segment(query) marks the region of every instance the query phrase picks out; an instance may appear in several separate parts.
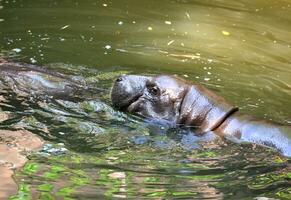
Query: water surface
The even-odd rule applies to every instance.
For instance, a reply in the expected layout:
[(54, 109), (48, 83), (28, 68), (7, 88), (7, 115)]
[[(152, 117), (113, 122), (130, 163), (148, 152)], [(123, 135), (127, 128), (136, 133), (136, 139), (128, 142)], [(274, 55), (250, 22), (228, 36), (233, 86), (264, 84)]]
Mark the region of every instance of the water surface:
[[(17, 0), (13, 1), (0, 1), (0, 48), (3, 55), (14, 53), (15, 59), (42, 65), (57, 71), (80, 77), (91, 84), (109, 91), (112, 81), (117, 75), (126, 73), (137, 74), (177, 74), (191, 81), (202, 84), (241, 108), (243, 112), (284, 123), (291, 124), (291, 111), (290, 107), (291, 91), (291, 2), (287, 0), (268, 1), (258, 0), (251, 1), (169, 0), (154, 1), (118, 0), (108, 1), (80, 0), (50, 1)], [(1, 129), (12, 129), (23, 127), (41, 136), (48, 144), (41, 153), (31, 156), (30, 161), (16, 176), (19, 186), (19, 194), (12, 198), (52, 199), (56, 198), (77, 199), (129, 198), (138, 199), (146, 198), (161, 199), (252, 199), (259, 197), (290, 199), (290, 160), (269, 149), (247, 144), (240, 145), (225, 141), (207, 144), (187, 130), (174, 129), (151, 123), (115, 110), (110, 105), (109, 92), (102, 93), (98, 98), (80, 102), (54, 100), (46, 102), (30, 101), (13, 96), (10, 90), (0, 92), (9, 100), (0, 105), (2, 111), (10, 114), (10, 119), (0, 123)]]

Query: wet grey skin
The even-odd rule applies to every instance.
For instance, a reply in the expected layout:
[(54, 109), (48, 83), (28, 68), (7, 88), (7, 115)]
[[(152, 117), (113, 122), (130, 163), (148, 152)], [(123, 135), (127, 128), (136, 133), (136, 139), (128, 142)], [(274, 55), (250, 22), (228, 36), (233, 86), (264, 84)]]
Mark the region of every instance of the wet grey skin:
[[(66, 100), (78, 100), (82, 99), (87, 95), (86, 92), (89, 89), (82, 82), (73, 80), (71, 77), (60, 73), (48, 70), (39, 66), (31, 65), (30, 64), (13, 62), (2, 59), (0, 59), (0, 86), (1, 90), (5, 89), (11, 90), (19, 96), (32, 96), (40, 99), (49, 98), (54, 98)], [(95, 90), (98, 91), (98, 89)]]
[(143, 117), (161, 120), (165, 120), (173, 124), (190, 126), (195, 128), (195, 133), (200, 134), (204, 134), (211, 131), (218, 135), (229, 139), (236, 142), (249, 142), (273, 148), (277, 150), (286, 156), (291, 157), (291, 126), (257, 119), (255, 117), (239, 113), (237, 107), (231, 105), (223, 98), (202, 86), (198, 84), (194, 84), (177, 77), (164, 75), (153, 77), (148, 76), (124, 75), (116, 79), (111, 92), (111, 98), (113, 106), (120, 110), (139, 115)]
[(224, 121), (226, 117), (237, 110), (237, 108), (229, 104), (223, 99), (200, 85), (189, 84), (185, 81), (176, 77), (170, 76), (164, 76), (150, 77), (131, 75), (125, 75), (118, 78), (114, 84), (112, 89), (111, 96), (113, 106), (119, 109), (140, 115), (149, 118), (165, 120), (178, 124), (183, 124), (197, 127), (197, 132), (205, 132), (214, 130), (217, 127)]
[(112, 102), (115, 107), (116, 108), (120, 110), (126, 110), (132, 102), (134, 102), (141, 96), (142, 96), (144, 88), (146, 83), (150, 78), (151, 77), (130, 75), (131, 76), (120, 76), (120, 77), (116, 79), (115, 84), (111, 91), (111, 98)]

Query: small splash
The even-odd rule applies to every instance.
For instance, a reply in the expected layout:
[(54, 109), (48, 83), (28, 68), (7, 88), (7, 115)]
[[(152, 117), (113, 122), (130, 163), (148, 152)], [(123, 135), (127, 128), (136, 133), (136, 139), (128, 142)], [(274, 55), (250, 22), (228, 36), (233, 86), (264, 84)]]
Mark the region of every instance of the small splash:
[(60, 144), (45, 144), (43, 148), (39, 153), (43, 155), (60, 155), (66, 153), (68, 150), (65, 148), (63, 143), (58, 143)]
[(15, 48), (11, 50), (15, 52), (17, 53), (20, 53), (22, 50), (19, 48)]
[(33, 59), (35, 58), (30, 58), (30, 62), (33, 63), (37, 63), (37, 60)]
[(112, 48), (110, 45), (106, 45), (104, 48), (108, 50)]
[(61, 38), (60, 36), (59, 40), (62, 42), (65, 41), (65, 38)]

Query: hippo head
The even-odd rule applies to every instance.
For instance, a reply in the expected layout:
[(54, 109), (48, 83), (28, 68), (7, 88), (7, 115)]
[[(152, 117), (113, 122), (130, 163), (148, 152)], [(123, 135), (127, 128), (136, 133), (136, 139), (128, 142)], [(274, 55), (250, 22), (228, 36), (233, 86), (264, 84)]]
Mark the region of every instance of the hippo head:
[(178, 124), (182, 124), (195, 127), (197, 128), (197, 132), (204, 132), (213, 130), (219, 126), (229, 115), (229, 114), (238, 109), (229, 104), (222, 98), (213, 93), (202, 86), (189, 83), (182, 79), (172, 76), (163, 75), (154, 77), (146, 76), (124, 75), (116, 79), (111, 92), (111, 97), (113, 106), (120, 110), (125, 111), (145, 117), (150, 118), (165, 120)]
[(111, 95), (112, 103), (116, 108), (150, 118), (161, 119), (176, 122), (178, 118), (179, 114), (179, 110), (181, 106), (182, 101), (185, 95), (187, 90), (187, 86), (181, 81), (177, 79), (170, 76), (163, 76), (153, 77), (145, 76), (125, 75), (118, 78), (115, 83), (112, 89)]

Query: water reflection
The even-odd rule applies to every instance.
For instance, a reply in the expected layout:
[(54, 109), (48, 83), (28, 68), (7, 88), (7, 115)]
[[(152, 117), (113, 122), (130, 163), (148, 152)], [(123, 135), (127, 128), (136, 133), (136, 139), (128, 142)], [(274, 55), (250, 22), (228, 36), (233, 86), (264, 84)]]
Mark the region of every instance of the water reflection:
[[(221, 1), (217, 2), (207, 1), (154, 1), (138, 2), (130, 0), (123, 2), (116, 1), (98, 2), (88, 0), (83, 2), (57, 1), (45, 1), (41, 2), (27, 1), (23, 3), (3, 3), (3, 15), (4, 21), (0, 23), (3, 41), (1, 47), (7, 50), (14, 49), (21, 50), (21, 56), (27, 56), (27, 61), (44, 63), (57, 62), (77, 63), (101, 69), (113, 65), (124, 66), (138, 73), (143, 72), (175, 73), (185, 75), (190, 78), (213, 88), (224, 86), (218, 91), (224, 96), (233, 101), (244, 109), (258, 114), (262, 117), (289, 121), (285, 119), (291, 114), (286, 108), (290, 94), (290, 75), (291, 71), (289, 57), (291, 50), (289, 39), (290, 35), (289, 17), (290, 5), (287, 1), (264, 2), (259, 0), (253, 1)], [(258, 101), (257, 95), (263, 99), (264, 103)], [(273, 110), (278, 110), (281, 114), (274, 114)], [(265, 105), (270, 106), (269, 110), (264, 109)], [(280, 99), (280, 104), (272, 99)], [(46, 23), (39, 24), (40, 20)]]
[[(223, 199), (232, 197), (243, 198), (251, 196), (272, 196), (275, 191), (277, 196), (286, 196), (290, 184), (288, 180), (290, 164), (287, 159), (268, 149), (247, 144), (233, 144), (216, 137), (210, 132), (202, 136), (197, 136), (188, 128), (176, 128), (171, 125), (149, 120), (145, 120), (116, 111), (104, 101), (98, 99), (75, 102), (64, 100), (52, 100), (46, 102), (35, 99), (28, 99), (15, 95), (11, 95), (11, 91), (1, 93), (4, 100), (0, 108), (10, 116), (0, 124), (2, 129), (13, 129), (24, 128), (43, 137), (47, 141), (51, 141), (38, 154), (31, 157), (29, 163), (17, 174), (16, 178), (20, 183), (19, 194), (12, 198), (18, 199), (22, 196), (34, 198), (80, 198), (84, 199), (97, 198), (159, 198)], [(103, 79), (95, 79), (99, 83), (111, 81), (104, 72)], [(85, 77), (86, 80), (92, 80), (93, 76)], [(10, 105), (15, 105), (12, 110)]]
[[(74, 1), (0, 1), (0, 48), (4, 51), (13, 51), (23, 60), (34, 63), (46, 64), (48, 68), (80, 77), (93, 86), (109, 89), (114, 76), (127, 73), (150, 74), (177, 74), (187, 79), (201, 83), (240, 107), (245, 112), (264, 118), (290, 123), (291, 67), (290, 63), (291, 47), (290, 39), (291, 35), (290, 18), (291, 2), (282, 0), (276, 1), (255, 0), (251, 2), (246, 0), (232, 1), (189, 0), (137, 1), (132, 0), (120, 1), (116, 0), (100, 2), (92, 0)], [(31, 158), (31, 162), (16, 176), (20, 186), (18, 197), (22, 195), (34, 198), (40, 197), (46, 199), (63, 197), (87, 199), (92, 198), (154, 198), (159, 199), (176, 198), (219, 199), (267, 197), (288, 199), (290, 194), (290, 161), (267, 149), (246, 144), (234, 145), (225, 141), (207, 141), (190, 134), (187, 130), (167, 129), (111, 109), (107, 90), (100, 94), (99, 100), (91, 99), (79, 102), (61, 101), (39, 102), (18, 98), (8, 90), (3, 90), (0, 95), (6, 100), (0, 104), (1, 110), (10, 116), (0, 124), (2, 129), (25, 128), (41, 136), (53, 146)], [(64, 147), (69, 151), (53, 154)]]

